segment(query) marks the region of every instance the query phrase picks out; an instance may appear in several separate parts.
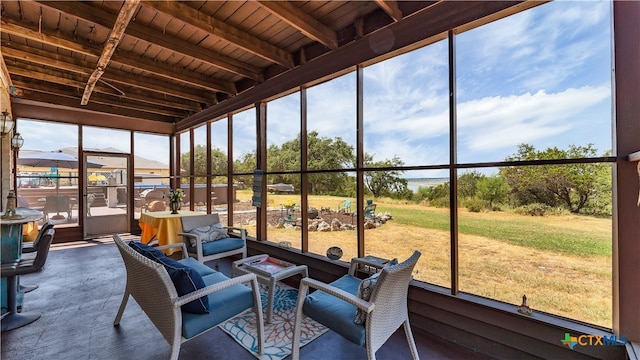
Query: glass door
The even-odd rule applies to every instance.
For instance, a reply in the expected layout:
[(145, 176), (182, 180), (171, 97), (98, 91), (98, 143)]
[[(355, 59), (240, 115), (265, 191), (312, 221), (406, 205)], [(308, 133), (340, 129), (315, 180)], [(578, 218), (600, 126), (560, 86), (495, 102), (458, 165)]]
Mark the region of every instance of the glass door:
[(130, 205), (129, 195), (131, 188), (128, 178), (131, 163), (129, 154), (93, 152), (85, 151), (83, 157), (85, 173), (85, 185), (83, 190), (84, 208), (84, 239), (91, 238), (98, 236), (130, 231)]

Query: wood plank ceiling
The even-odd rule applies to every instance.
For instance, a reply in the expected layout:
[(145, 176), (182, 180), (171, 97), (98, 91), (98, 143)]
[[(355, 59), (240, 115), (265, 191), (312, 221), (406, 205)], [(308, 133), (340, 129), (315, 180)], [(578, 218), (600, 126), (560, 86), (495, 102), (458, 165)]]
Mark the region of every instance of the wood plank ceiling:
[(328, 55), (368, 34), (404, 20), (415, 13), (441, 5), (443, 1), (398, 1), (388, 0), (366, 1), (155, 1), (41, 1), (1, 1), (1, 58), (4, 62), (12, 85), (10, 92), (15, 102), (26, 101), (75, 109), (89, 110), (123, 117), (173, 124), (225, 101), (310, 61)]

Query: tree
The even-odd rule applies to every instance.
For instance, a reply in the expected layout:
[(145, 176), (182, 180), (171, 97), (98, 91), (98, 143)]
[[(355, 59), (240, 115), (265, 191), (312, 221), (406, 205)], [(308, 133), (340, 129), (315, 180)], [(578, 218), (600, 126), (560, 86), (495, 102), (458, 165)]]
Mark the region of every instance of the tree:
[[(227, 169), (227, 155), (218, 148), (212, 148), (211, 152), (212, 166), (212, 173), (219, 175), (226, 175)], [(207, 175), (206, 152), (206, 146), (202, 145), (196, 145), (194, 148), (194, 168), (192, 172), (195, 175)], [(181, 169), (184, 171), (188, 170), (190, 166), (190, 152), (182, 153), (180, 160)], [(195, 183), (206, 183), (206, 178), (204, 177), (195, 177)]]
[(458, 195), (463, 198), (471, 198), (476, 195), (477, 187), (478, 182), (485, 178), (485, 176), (479, 172), (474, 170), (474, 171), (460, 175), (458, 178)]
[(502, 177), (496, 176), (485, 177), (477, 182), (477, 195), (480, 199), (489, 202), (489, 208), (493, 210), (494, 203), (498, 203), (502, 202), (507, 199), (508, 188)]
[[(371, 171), (367, 173), (364, 179), (364, 183), (367, 189), (372, 193), (374, 197), (387, 196), (394, 198), (411, 198), (411, 193), (408, 189), (408, 181), (400, 176), (404, 173), (404, 171), (394, 170), (387, 170), (383, 171)], [(365, 154), (365, 166), (373, 168), (386, 168), (399, 167), (405, 164), (399, 157), (395, 156), (391, 159), (375, 162), (372, 161), (372, 156)]]
[[(545, 204), (552, 207), (563, 206), (573, 213), (579, 213), (588, 205), (590, 200), (600, 188), (603, 181), (602, 177), (607, 173), (607, 164), (579, 163), (577, 164), (545, 165), (541, 166), (519, 166), (500, 168), (500, 174), (510, 188), (513, 199), (520, 205), (530, 204), (535, 202)], [(568, 150), (562, 150), (555, 147), (540, 151), (536, 151), (534, 147), (526, 144), (522, 144), (515, 155), (508, 157), (506, 161), (539, 160), (572, 159), (588, 158), (596, 156), (596, 150), (592, 144), (585, 146), (578, 146), (570, 145)]]

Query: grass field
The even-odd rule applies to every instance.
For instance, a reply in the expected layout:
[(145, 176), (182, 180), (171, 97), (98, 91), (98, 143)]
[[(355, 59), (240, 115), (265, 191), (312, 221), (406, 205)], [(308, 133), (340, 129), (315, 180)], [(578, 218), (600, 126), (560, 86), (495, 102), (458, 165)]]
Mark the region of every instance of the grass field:
[[(524, 294), (533, 309), (611, 328), (612, 324), (612, 224), (610, 219), (571, 215), (530, 217), (507, 212), (472, 213), (459, 209), (459, 278), (461, 291), (519, 305)], [(376, 198), (377, 212), (390, 212), (394, 218), (381, 227), (365, 231), (366, 254), (389, 258), (406, 259), (415, 249), (423, 253), (414, 273), (414, 279), (446, 287), (451, 287), (449, 210)], [(344, 252), (343, 261), (356, 256), (356, 231), (341, 231), (324, 233), (310, 232), (309, 237), (310, 252), (322, 254), (331, 246), (340, 246)], [(300, 230), (269, 228), (267, 237), (272, 241), (290, 241), (294, 247), (300, 248)], [(313, 196), (309, 198), (310, 206), (336, 208), (344, 198)], [(293, 196), (281, 195), (269, 195), (272, 204), (283, 203)], [(248, 228), (249, 232), (255, 234), (255, 229)], [(244, 193), (237, 196), (243, 200)]]

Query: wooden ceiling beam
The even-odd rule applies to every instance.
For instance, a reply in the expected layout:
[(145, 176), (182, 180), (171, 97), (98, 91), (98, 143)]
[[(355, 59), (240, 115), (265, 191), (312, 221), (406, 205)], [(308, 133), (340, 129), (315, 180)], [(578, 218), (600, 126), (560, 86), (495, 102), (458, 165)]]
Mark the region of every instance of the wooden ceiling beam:
[(392, 18), (394, 22), (398, 22), (398, 21), (402, 20), (403, 16), (402, 12), (399, 7), (397, 1), (393, 0), (375, 0), (376, 4)]
[[(173, 83), (150, 83), (123, 71), (111, 69), (103, 75), (103, 81), (117, 82), (119, 84), (129, 87), (125, 93), (127, 97), (135, 97), (140, 101), (157, 104), (163, 106), (167, 103), (171, 103), (175, 107), (191, 111), (197, 111), (202, 109), (201, 104), (211, 105), (215, 103), (214, 99), (202, 97), (197, 92), (182, 88), (177, 88)], [(13, 43), (9, 44), (3, 42), (2, 47), (4, 55), (8, 58), (18, 59), (32, 63), (51, 67), (88, 76), (91, 72), (89, 62), (47, 51)]]
[(3, 49), (0, 46), (0, 84), (5, 90), (10, 95), (12, 86), (13, 86), (10, 74), (6, 66), (4, 59), (4, 55), (2, 52)]
[[(259, 82), (263, 81), (263, 77), (259, 68), (254, 66), (220, 54), (214, 54), (210, 51), (172, 35), (167, 34), (143, 25), (134, 22), (130, 22), (125, 32), (128, 35), (199, 60), (224, 71), (239, 75)], [(72, 16), (107, 27), (114, 21), (115, 15), (98, 8), (82, 2), (59, 1), (41, 1), (39, 3), (61, 12), (68, 16)]]
[(21, 99), (34, 101), (42, 103), (49, 104), (82, 110), (87, 110), (116, 115), (129, 117), (135, 119), (144, 119), (172, 123), (179, 119), (177, 117), (155, 114), (149, 112), (115, 107), (111, 105), (107, 105), (94, 103), (90, 103), (84, 106), (79, 104), (78, 98), (73, 98), (52, 94), (48, 94), (36, 92), (23, 92)]
[[(179, 69), (163, 64), (157, 63), (152, 60), (130, 54), (123, 52), (113, 54), (112, 61), (146, 71), (151, 74), (165, 78), (174, 81), (179, 81), (188, 85), (201, 87), (211, 91), (219, 91), (231, 94), (236, 94), (235, 84), (229, 81), (218, 80), (203, 76), (183, 69)], [(3, 17), (0, 23), (2, 32), (31, 40), (58, 47), (85, 55), (99, 57), (102, 49), (98, 46), (74, 37), (70, 36), (58, 31), (43, 29), (39, 31), (34, 30), (8, 17)]]
[(89, 101), (93, 89), (109, 64), (110, 60), (119, 44), (129, 23), (137, 9), (140, 0), (125, 0), (114, 24), (107, 41), (104, 47), (95, 69), (90, 76), (84, 91), (81, 101), (81, 105), (86, 105)]
[(144, 5), (176, 18), (186, 23), (205, 31), (211, 35), (233, 44), (255, 55), (288, 68), (294, 68), (293, 56), (284, 50), (270, 44), (210, 16), (205, 20), (202, 13), (195, 9), (183, 3), (175, 1), (141, 1)]
[(108, 124), (109, 128), (116, 129), (121, 129), (145, 132), (166, 134), (169, 135), (175, 133), (175, 127), (173, 119), (169, 118), (164, 121), (160, 119), (137, 119), (128, 115), (118, 115), (87, 110), (86, 108), (74, 108), (36, 101), (24, 99), (13, 99), (12, 102), (14, 113), (20, 117), (44, 120), (64, 123), (103, 127)]
[(338, 49), (338, 42), (336, 33), (330, 28), (326, 26), (310, 15), (299, 9), (290, 2), (285, 1), (260, 0), (259, 3), (271, 13), (301, 32), (307, 37), (312, 39), (320, 43), (333, 50)]
[[(161, 115), (170, 116), (177, 118), (183, 118), (189, 114), (189, 112), (160, 106), (154, 106), (142, 103), (103, 94), (96, 90), (92, 96), (92, 103), (107, 105), (115, 107), (140, 111)], [(74, 93), (64, 88), (65, 86), (54, 83), (46, 83), (35, 81), (31, 81), (15, 80), (16, 86), (22, 90), (23, 97), (26, 91), (32, 91), (60, 96), (75, 99), (80, 99), (82, 94), (78, 92), (74, 97)]]

